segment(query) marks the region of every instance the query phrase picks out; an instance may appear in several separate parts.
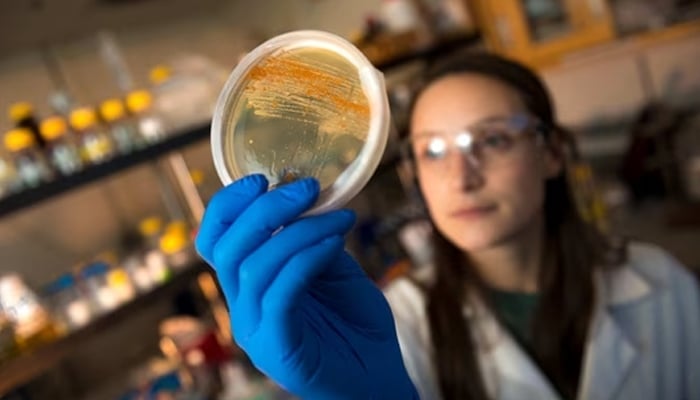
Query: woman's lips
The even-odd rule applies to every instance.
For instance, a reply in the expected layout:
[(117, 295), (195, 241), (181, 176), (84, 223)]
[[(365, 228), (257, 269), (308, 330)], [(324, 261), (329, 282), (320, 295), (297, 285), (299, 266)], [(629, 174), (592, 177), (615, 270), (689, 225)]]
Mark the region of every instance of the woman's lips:
[(484, 206), (467, 207), (455, 211), (450, 215), (453, 217), (471, 219), (483, 217), (491, 213), (496, 209), (495, 205), (488, 205)]

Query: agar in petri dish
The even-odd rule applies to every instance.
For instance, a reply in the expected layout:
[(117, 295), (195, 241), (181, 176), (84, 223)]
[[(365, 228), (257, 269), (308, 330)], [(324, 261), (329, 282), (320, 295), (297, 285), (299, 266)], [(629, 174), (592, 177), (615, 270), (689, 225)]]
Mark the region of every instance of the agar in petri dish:
[(240, 95), (233, 107), (232, 119), (237, 122), (231, 125), (234, 130), (224, 138), (225, 158), (240, 168), (243, 174), (264, 173), (273, 186), (303, 177), (314, 177), (318, 179), (322, 189), (328, 188), (357, 157), (366, 139), (369, 125), (369, 103), (362, 89), (357, 69), (349, 62), (333, 52), (323, 49), (300, 48), (281, 52), (267, 58), (248, 72)]

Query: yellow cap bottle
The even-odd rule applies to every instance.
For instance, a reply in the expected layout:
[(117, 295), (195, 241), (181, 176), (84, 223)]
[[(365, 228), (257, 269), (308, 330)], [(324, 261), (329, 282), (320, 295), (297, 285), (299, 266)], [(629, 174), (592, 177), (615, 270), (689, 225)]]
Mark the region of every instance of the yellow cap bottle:
[(50, 117), (43, 120), (40, 125), (40, 131), (43, 138), (48, 141), (52, 141), (64, 136), (67, 131), (67, 125), (64, 119), (60, 117)]
[(29, 129), (23, 128), (16, 128), (9, 131), (5, 134), (4, 141), (5, 148), (10, 152), (13, 153), (19, 152), (30, 148), (36, 144), (34, 137), (32, 133)]
[(127, 107), (130, 112), (134, 114), (139, 114), (146, 111), (151, 108), (152, 102), (152, 96), (148, 91), (144, 90), (139, 90), (128, 93), (126, 100)]
[(139, 225), (139, 230), (142, 235), (146, 237), (152, 236), (160, 232), (162, 226), (162, 222), (160, 218), (156, 217), (149, 217), (142, 220)]
[(172, 74), (171, 70), (168, 66), (162, 65), (157, 65), (151, 69), (149, 76), (150, 80), (153, 85), (157, 85), (162, 83), (166, 81), (170, 78)]
[(92, 127), (96, 124), (97, 120), (95, 111), (92, 108), (84, 107), (73, 110), (70, 115), (70, 121), (71, 125), (75, 130), (79, 131), (83, 131), (88, 129)]
[(103, 119), (107, 122), (113, 122), (118, 120), (124, 117), (125, 113), (124, 104), (120, 99), (113, 98), (103, 101), (100, 107), (100, 113)]
[(8, 111), (8, 115), (12, 121), (16, 123), (26, 118), (31, 117), (34, 111), (32, 104), (27, 102), (16, 102), (10, 106)]
[(164, 231), (167, 233), (175, 232), (185, 234), (183, 235), (187, 236), (188, 230), (187, 224), (183, 221), (181, 220), (175, 220), (169, 223), (168, 223)]
[(163, 253), (167, 255), (171, 255), (179, 252), (186, 248), (188, 244), (188, 240), (186, 235), (182, 232), (175, 231), (171, 231), (163, 235), (159, 241), (160, 249)]

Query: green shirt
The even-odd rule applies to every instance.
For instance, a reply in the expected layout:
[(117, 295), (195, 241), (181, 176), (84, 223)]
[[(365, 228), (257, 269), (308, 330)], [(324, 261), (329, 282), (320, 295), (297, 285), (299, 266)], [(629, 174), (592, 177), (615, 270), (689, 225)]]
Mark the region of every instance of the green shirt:
[[(532, 321), (539, 298), (538, 294), (534, 294), (518, 292), (514, 292), (490, 289), (491, 300), (494, 311), (502, 323), (508, 331), (530, 356), (534, 354), (532, 343)], [(560, 388), (552, 381), (559, 395), (563, 397)], [(533, 362), (537, 363), (533, 358)]]
[(538, 294), (533, 294), (490, 289), (492, 305), (496, 314), (505, 327), (514, 337), (519, 344), (530, 354), (532, 354), (532, 332), (531, 325), (537, 303), (539, 298)]

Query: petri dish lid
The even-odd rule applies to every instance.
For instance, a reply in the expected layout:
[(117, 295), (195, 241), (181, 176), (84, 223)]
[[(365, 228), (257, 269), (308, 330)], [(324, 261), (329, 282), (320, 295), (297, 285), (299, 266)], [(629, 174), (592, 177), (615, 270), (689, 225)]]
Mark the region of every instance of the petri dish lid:
[(388, 138), (390, 114), (383, 76), (356, 47), (341, 37), (323, 31), (295, 31), (272, 38), (245, 56), (231, 74), (220, 95), (214, 113), (211, 130), (212, 155), (218, 176), (225, 186), (248, 174), (260, 173), (268, 178), (271, 188), (310, 175), (320, 181), (321, 191), (318, 201), (306, 214), (315, 214), (342, 207), (366, 185), (381, 160)]

